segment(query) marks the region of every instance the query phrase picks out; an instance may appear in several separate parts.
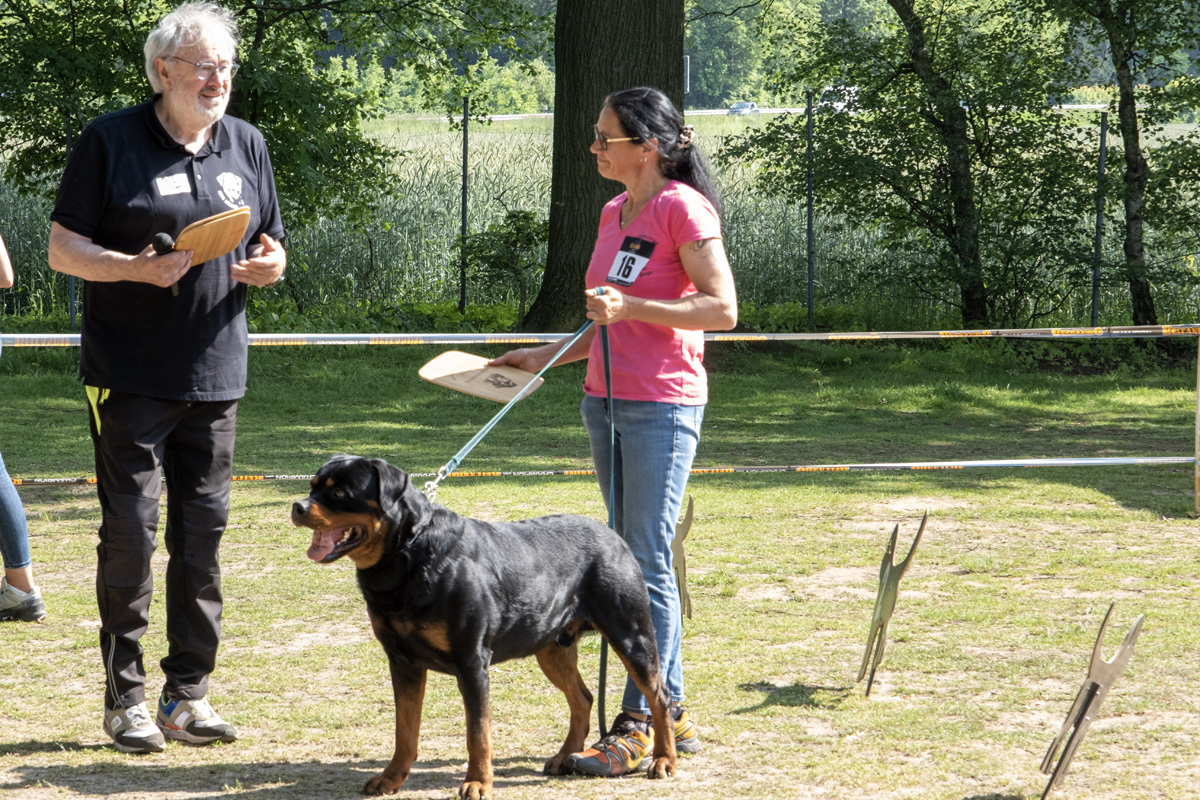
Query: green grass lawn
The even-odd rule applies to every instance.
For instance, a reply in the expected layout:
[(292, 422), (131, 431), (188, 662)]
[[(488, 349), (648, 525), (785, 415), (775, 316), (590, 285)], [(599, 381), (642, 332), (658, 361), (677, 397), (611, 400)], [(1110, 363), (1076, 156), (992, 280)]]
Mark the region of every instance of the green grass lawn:
[[(565, 732), (567, 705), (531, 662), (505, 663), (492, 668), (496, 791), (499, 798), (711, 797), (1020, 799), (1040, 797), (1048, 779), (1037, 768), (1081, 686), (1104, 612), (1117, 602), (1103, 652), (1109, 659), (1139, 613), (1147, 618), (1129, 668), (1116, 682), (1055, 797), (1118, 800), (1193, 797), (1200, 777), (1200, 703), (1194, 690), (1200, 562), (1191, 465), (896, 472), (763, 472), (696, 475), (689, 486), (697, 509), (686, 556), (695, 616), (684, 625), (688, 701), (705, 745), (670, 782), (542, 777), (538, 772)], [(309, 536), (288, 523), (289, 503), (307, 493), (303, 480), (236, 484), (223, 553), (226, 604), (222, 651), (209, 698), (243, 735), (236, 745), (205, 748), (175, 746), (151, 758), (117, 755), (100, 729), (102, 687), (93, 581), (98, 512), (93, 486), (23, 487), (37, 575), (50, 612), (43, 624), (0, 624), (0, 795), (17, 798), (350, 798), (392, 755), (392, 703), (384, 654), (374, 641), (348, 562), (322, 568), (304, 558)], [(1060, 457), (1193, 455), (1196, 407), (1196, 349), (1153, 360), (1137, 342), (1044, 346), (977, 343), (712, 345), (708, 350), (712, 390), (697, 467)], [(438, 347), (252, 348), (250, 390), (241, 406), (236, 474), (309, 474), (338, 451), (382, 457), (412, 472), (434, 472), (491, 418), (500, 406), (425, 383), (415, 373)], [(0, 362), (0, 449), (13, 477), (81, 477), (93, 474), (74, 351), (10, 349)], [(583, 369), (568, 364), (508, 415), (462, 464), (461, 471), (559, 470), (591, 467), (577, 408)], [(560, 511), (606, 518), (593, 477), (452, 477), (441, 485), (439, 501), (462, 513), (500, 521)], [(435, 676), (427, 692), (420, 755), (402, 796), (432, 800), (455, 795), (466, 761), (463, 707), (452, 678)], [(868, 699), (855, 679), (864, 653), (883, 551), (894, 524), (904, 553), (926, 509), (930, 519), (892, 618), (886, 657)], [(144, 644), (150, 692), (158, 691), (165, 645), (159, 596)], [(598, 645), (593, 637), (582, 647), (584, 678), (595, 686)], [(609, 710), (619, 702), (619, 678), (610, 669)], [(165, 552), (154, 560), (161, 592)], [(486, 356), (500, 347), (465, 347)]]

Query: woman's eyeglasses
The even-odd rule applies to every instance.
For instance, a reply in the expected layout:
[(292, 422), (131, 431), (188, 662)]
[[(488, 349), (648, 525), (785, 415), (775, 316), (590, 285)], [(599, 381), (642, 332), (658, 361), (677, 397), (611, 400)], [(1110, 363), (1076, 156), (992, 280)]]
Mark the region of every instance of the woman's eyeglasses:
[(606, 137), (598, 131), (598, 127), (594, 126), (595, 141), (598, 142), (601, 150), (607, 150), (610, 143), (627, 141), (636, 142), (641, 141), (641, 137), (632, 137), (610, 138)]

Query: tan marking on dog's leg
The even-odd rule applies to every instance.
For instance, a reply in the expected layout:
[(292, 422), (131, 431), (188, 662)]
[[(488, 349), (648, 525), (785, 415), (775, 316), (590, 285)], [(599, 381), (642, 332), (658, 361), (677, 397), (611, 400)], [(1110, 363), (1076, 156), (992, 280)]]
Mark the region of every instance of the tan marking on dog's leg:
[(391, 667), (396, 713), (395, 748), (393, 757), (383, 772), (367, 781), (362, 790), (364, 794), (373, 795), (391, 794), (397, 791), (410, 774), (412, 765), (416, 758), (427, 672), (422, 669), (412, 669), (399, 667), (392, 662)]
[(633, 667), (624, 654), (613, 649), (638, 688), (646, 698), (651, 711), (654, 738), (650, 764), (647, 771), (647, 778), (656, 779), (673, 777), (676, 773), (677, 757), (674, 730), (674, 722), (669, 713), (669, 698), (659, 670), (655, 669), (643, 676)]
[(469, 761), (466, 777), (459, 790), (459, 797), (463, 800), (491, 800), (494, 777), (492, 761), (491, 722), (490, 708), (485, 697), (482, 712), (478, 719), (472, 719), (469, 714), (467, 719), (468, 731), (467, 740)]
[(545, 775), (563, 774), (563, 764), (569, 754), (582, 751), (586, 744), (593, 698), (577, 668), (577, 644), (573, 642), (566, 648), (553, 643), (537, 653), (538, 664), (554, 686), (561, 690), (566, 697), (570, 710), (570, 721), (567, 736), (559, 752), (546, 762), (543, 769)]

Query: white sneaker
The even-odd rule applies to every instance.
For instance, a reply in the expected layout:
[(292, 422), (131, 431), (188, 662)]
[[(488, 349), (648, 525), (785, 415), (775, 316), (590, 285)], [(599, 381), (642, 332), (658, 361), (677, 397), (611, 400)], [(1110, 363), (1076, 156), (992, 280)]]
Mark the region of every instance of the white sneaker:
[(233, 726), (223, 720), (211, 707), (206, 698), (194, 700), (186, 699), (172, 699), (165, 689), (160, 697), (156, 719), (157, 726), (166, 737), (194, 745), (203, 745), (218, 741), (229, 743), (236, 741), (237, 735)]
[(105, 709), (104, 730), (113, 740), (118, 751), (138, 754), (162, 752), (165, 748), (165, 741), (162, 733), (152, 721), (145, 703), (140, 703), (129, 708)]
[(11, 585), (4, 578), (0, 577), (0, 621), (7, 621), (11, 620), (32, 622), (44, 619), (46, 615), (46, 609), (39, 589), (35, 586), (28, 592), (22, 592)]

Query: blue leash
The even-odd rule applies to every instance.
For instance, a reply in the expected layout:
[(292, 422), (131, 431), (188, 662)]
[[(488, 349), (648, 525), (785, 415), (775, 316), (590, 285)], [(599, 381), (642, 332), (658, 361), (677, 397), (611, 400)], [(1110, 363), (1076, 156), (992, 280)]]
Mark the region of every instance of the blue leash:
[[(424, 485), (424, 493), (431, 502), (436, 501), (438, 484), (456, 469), (470, 452), (514, 405), (529, 393), (539, 377), (555, 364), (565, 351), (579, 339), (594, 323), (590, 319), (576, 333), (571, 336), (543, 368), (536, 374), (535, 379), (528, 384), (501, 409), (474, 437), (439, 470), (434, 479)], [(613, 529), (615, 522), (614, 504), (615, 500), (615, 425), (613, 417), (613, 403), (611, 383), (611, 369), (607, 326), (601, 325), (600, 330), (603, 355), (610, 431), (610, 484), (608, 496), (608, 526)], [(602, 637), (600, 655), (599, 695), (598, 702), (599, 729), (602, 737), (607, 736), (605, 708), (607, 662), (607, 641)], [(606, 287), (597, 287), (596, 294), (603, 294)]]
[(434, 479), (425, 484), (424, 492), (431, 502), (436, 500), (437, 486), (456, 469), (470, 452), (491, 430), (499, 421), (515, 404), (532, 391), (532, 387), (536, 386), (536, 379), (553, 366), (563, 353), (581, 337), (593, 323), (590, 319), (574, 334), (566, 342), (547, 364), (536, 374), (535, 379), (528, 384), (515, 396), (459, 451), (439, 470)]

